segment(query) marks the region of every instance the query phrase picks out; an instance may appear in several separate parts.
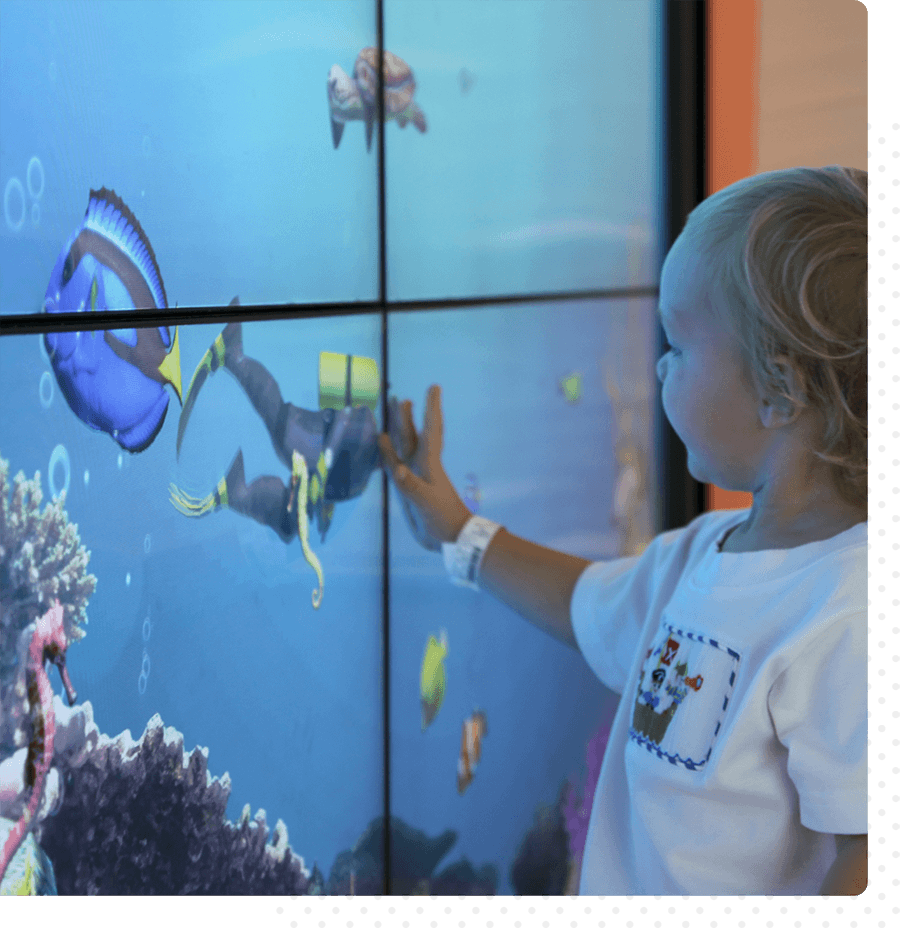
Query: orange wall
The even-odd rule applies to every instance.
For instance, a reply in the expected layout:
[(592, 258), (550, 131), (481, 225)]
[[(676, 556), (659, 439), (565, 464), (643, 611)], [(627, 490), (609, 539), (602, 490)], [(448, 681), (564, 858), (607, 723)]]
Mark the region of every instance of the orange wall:
[[(757, 146), (759, 111), (758, 101), (759, 67), (760, 0), (708, 0), (707, 153), (707, 196), (742, 178), (757, 172), (758, 150)], [(723, 490), (707, 484), (706, 500), (708, 509), (734, 509), (750, 507), (753, 494)]]

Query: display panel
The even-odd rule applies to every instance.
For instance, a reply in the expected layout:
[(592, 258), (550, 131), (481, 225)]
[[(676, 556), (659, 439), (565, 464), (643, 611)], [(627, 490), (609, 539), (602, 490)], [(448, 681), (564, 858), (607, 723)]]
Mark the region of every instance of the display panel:
[[(286, 893), (351, 892), (351, 880), (383, 878), (381, 831), (384, 811), (382, 496), (375, 441), (380, 415), (380, 316), (369, 315), (179, 327), (183, 408), (173, 387), (129, 370), (100, 332), (0, 337), (0, 458), (0, 584), (2, 588), (0, 651), (0, 853), (35, 795), (37, 822), (9, 862), (3, 886), (73, 894)], [(114, 416), (124, 413), (156, 430), (142, 450), (129, 451), (113, 434)], [(75, 704), (70, 708), (59, 671), (50, 658), (59, 633)], [(344, 860), (360, 841), (369, 851), (368, 871), (354, 875)], [(158, 329), (117, 335), (142, 347), (160, 342)], [(92, 368), (62, 365), (92, 350)]]
[[(0, 226), (0, 314), (40, 311), (46, 297), (56, 301), (50, 311), (75, 310), (90, 303), (90, 279), (98, 278), (97, 309), (131, 308), (140, 297), (152, 307), (228, 305), (236, 294), (244, 305), (367, 300), (378, 296), (378, 156), (361, 146), (333, 147), (329, 81), (333, 66), (351, 69), (360, 50), (376, 45), (375, 0), (300, 3), (245, 0), (226, 2), (4, 2), (0, 11), (0, 95), (3, 130), (0, 140), (0, 183), (4, 192), (4, 220)], [(62, 264), (85, 223), (92, 192), (111, 191), (126, 209), (108, 195), (90, 228), (109, 245), (101, 252), (82, 239), (88, 279), (68, 288), (50, 285), (55, 264)], [(152, 276), (154, 264), (162, 285), (137, 294), (128, 284), (128, 272)], [(119, 265), (109, 262), (109, 246), (124, 254)]]
[(386, 221), (388, 298), (400, 300), (619, 288), (626, 285), (626, 257), (631, 250), (641, 252), (641, 285), (654, 285), (661, 261), (657, 240), (662, 190), (659, 182), (661, 5), (650, 0), (539, 3), (525, 0), (489, 4), (476, 0), (384, 0), (384, 36), (386, 63)]
[[(379, 397), (378, 316), (182, 327), (169, 338), (183, 353), (180, 408), (175, 384), (151, 383), (173, 403), (142, 450), (131, 452), (99, 414), (96, 394), (57, 361), (108, 335), (82, 332), (73, 351), (60, 334), (0, 339), (4, 395), (15, 412), (0, 428), (4, 466), (4, 597), (3, 702), (3, 817), (12, 824), (28, 791), (15, 786), (34, 744), (20, 744), (34, 711), (57, 736), (41, 787), (51, 809), (40, 835), (42, 879), (70, 892), (381, 892), (383, 819), (380, 499), (374, 443)], [(439, 558), (417, 546), (400, 506), (391, 506), (391, 890), (437, 894), (558, 893), (573, 885), (590, 779), (615, 703), (575, 653), (533, 629), (503, 606), (448, 585)], [(393, 314), (388, 328), (393, 394), (420, 400), (431, 381), (444, 387), (445, 468), (471, 508), (554, 548), (594, 560), (640, 552), (653, 535), (656, 494), (651, 466), (654, 405), (653, 303), (636, 299)], [(69, 606), (84, 606), (90, 627), (70, 622), (66, 669), (79, 701), (70, 710), (54, 666), (45, 665), (58, 699), (17, 704), (14, 693), (23, 669), (16, 658), (52, 618), (52, 593)], [(216, 864), (218, 884), (203, 866), (189, 877), (180, 870), (159, 816), (153, 830), (135, 806), (169, 808), (169, 822), (204, 815), (207, 827), (182, 837), (186, 846)], [(85, 745), (96, 744), (149, 780), (155, 792), (118, 793), (93, 767)], [(156, 854), (163, 870), (103, 865), (113, 840), (147, 842), (132, 854)], [(11, 487), (18, 468), (39, 473), (47, 498), (66, 497), (56, 514)], [(87, 566), (53, 551), (52, 536), (68, 521), (90, 554)], [(239, 829), (267, 863), (251, 882), (234, 870)], [(275, 816), (305, 839), (284, 860), (288, 837), (279, 828), (260, 849)], [(26, 555), (22, 523), (42, 515), (50, 530), (30, 529), (34, 553)], [(268, 810), (266, 826), (241, 821), (243, 803)], [(75, 835), (94, 825), (98, 847), (75, 850)], [(301, 500), (308, 521), (294, 529), (286, 503)], [(323, 783), (340, 783), (340, 815), (329, 801)], [(120, 356), (109, 350), (96, 356), (121, 372)], [(466, 755), (465, 737), (479, 740), (478, 760)], [(286, 456), (288, 445), (303, 451), (304, 467)], [(188, 757), (194, 743), (208, 749), (204, 759)], [(442, 677), (441, 699), (433, 701), (435, 673)], [(324, 497), (313, 488), (324, 464)], [(194, 788), (183, 797), (177, 769)], [(42, 580), (28, 579), (32, 560)]]
[[(559, 894), (578, 868), (578, 832), (586, 825), (577, 799), (596, 764), (594, 745), (611, 721), (617, 698), (600, 684), (579, 653), (552, 639), (496, 600), (449, 584), (441, 557), (417, 544), (394, 492), (391, 507), (391, 814), (450, 844), (427, 877), (405, 860), (393, 875), (404, 883), (396, 892), (415, 892), (414, 874), (430, 894)], [(392, 391), (412, 400), (415, 425), (421, 430), (426, 391), (432, 382), (441, 384), (444, 428), (443, 465), (468, 507), (527, 539), (586, 559), (599, 560), (640, 553), (656, 532), (658, 491), (653, 464), (656, 386), (655, 303), (645, 298), (390, 314), (389, 339)], [(570, 868), (567, 833), (574, 838)]]
[[(0, 7), (0, 181), (6, 194), (0, 244), (0, 313), (129, 308), (141, 287), (147, 307), (246, 305), (240, 365), (234, 362), (235, 327), (200, 324), (47, 339), (32, 335), (0, 337), (0, 442), (7, 513), (74, 526), (91, 560), (68, 569), (91, 623), (84, 627), (28, 587), (11, 610), (4, 595), (0, 691), (0, 851), (35, 794), (39, 820), (3, 880), (38, 892), (382, 893), (385, 814), (391, 814), (390, 893), (556, 893), (573, 887), (613, 700), (577, 656), (495, 602), (448, 585), (440, 558), (416, 545), (394, 490), (390, 502), (389, 613), (383, 614), (383, 503), (370, 440), (389, 363), (389, 394), (414, 400), (418, 427), (428, 385), (444, 387), (447, 472), (471, 507), (525, 537), (591, 559), (639, 552), (657, 530), (653, 304), (640, 298), (391, 313), (387, 354), (381, 355), (381, 315), (250, 323), (254, 304), (379, 299), (376, 3), (4, 3)], [(397, 300), (655, 286), (658, 280), (660, 3), (428, 3), (385, 0), (387, 299)], [(11, 697), (37, 633), (50, 639), (62, 620), (75, 709), (69, 709), (60, 670), (47, 661), (58, 763), (34, 768), (40, 795), (23, 781), (48, 718), (40, 691)], [(83, 746), (96, 740), (100, 754), (146, 770), (158, 793), (119, 793), (97, 774)], [(41, 473), (44, 503), (17, 502), (14, 476)], [(137, 848), (112, 872), (105, 848), (123, 836)], [(122, 258), (80, 239), (87, 228), (113, 242)], [(284, 450), (289, 435), (310, 452), (306, 470)], [(272, 383), (297, 412), (272, 414)], [(384, 808), (385, 733), (390, 741), (390, 804)], [(384, 622), (390, 626), (389, 677), (381, 660)], [(15, 572), (29, 565), (18, 529)], [(383, 731), (385, 686), (390, 686), (390, 729)], [(146, 818), (121, 819), (122, 807), (140, 807)], [(68, 484), (59, 514), (45, 507)], [(466, 738), (483, 752), (464, 758)]]

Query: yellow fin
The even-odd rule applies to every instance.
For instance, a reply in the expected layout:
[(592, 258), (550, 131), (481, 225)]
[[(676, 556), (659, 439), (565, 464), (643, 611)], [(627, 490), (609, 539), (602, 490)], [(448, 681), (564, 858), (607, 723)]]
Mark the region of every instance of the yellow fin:
[(170, 349), (159, 366), (159, 371), (175, 390), (180, 403), (182, 403), (182, 383), (180, 361), (180, 353), (178, 331), (177, 325), (174, 331), (174, 335), (172, 345)]

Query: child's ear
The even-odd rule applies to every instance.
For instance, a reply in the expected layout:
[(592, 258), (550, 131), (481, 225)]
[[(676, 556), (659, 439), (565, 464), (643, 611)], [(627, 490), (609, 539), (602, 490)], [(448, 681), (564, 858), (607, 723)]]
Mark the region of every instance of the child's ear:
[(796, 419), (798, 414), (797, 410), (788, 411), (786, 401), (779, 397), (772, 400), (764, 398), (760, 404), (760, 420), (765, 428), (776, 428), (788, 425)]
[(762, 397), (760, 404), (760, 419), (765, 428), (774, 428), (790, 425), (798, 419), (806, 406), (807, 400), (803, 387), (803, 379), (786, 358), (778, 358), (773, 363), (780, 377), (784, 391), (794, 399), (794, 403), (781, 395)]

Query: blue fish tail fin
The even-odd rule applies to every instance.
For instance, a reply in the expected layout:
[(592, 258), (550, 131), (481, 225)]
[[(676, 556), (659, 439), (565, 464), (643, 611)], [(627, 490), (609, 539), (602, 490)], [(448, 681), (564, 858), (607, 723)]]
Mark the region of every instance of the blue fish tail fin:
[(168, 383), (172, 385), (176, 392), (180, 403), (183, 405), (182, 396), (182, 382), (180, 362), (180, 352), (178, 334), (178, 328), (176, 325), (171, 348), (165, 356), (158, 369)]

